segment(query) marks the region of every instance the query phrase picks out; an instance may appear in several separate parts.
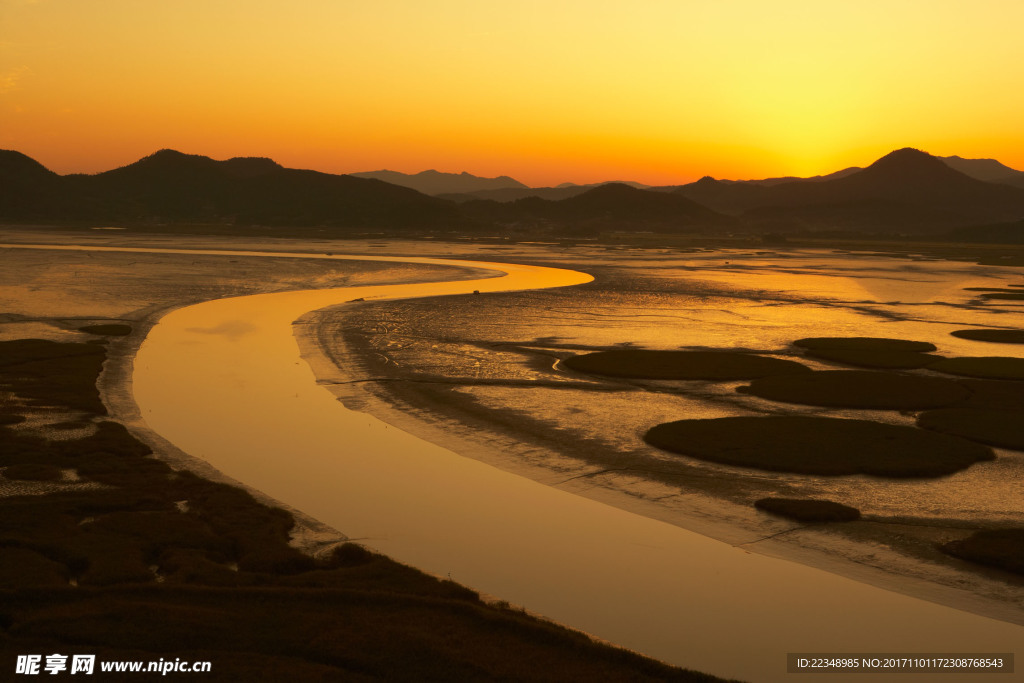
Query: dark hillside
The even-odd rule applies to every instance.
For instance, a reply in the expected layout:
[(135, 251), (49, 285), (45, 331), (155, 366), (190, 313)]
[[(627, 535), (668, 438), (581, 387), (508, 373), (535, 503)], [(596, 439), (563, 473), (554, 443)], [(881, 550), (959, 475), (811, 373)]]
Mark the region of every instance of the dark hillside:
[(560, 226), (576, 232), (594, 232), (623, 229), (659, 232), (688, 232), (725, 229), (734, 226), (733, 219), (700, 205), (685, 197), (670, 193), (638, 189), (622, 183), (609, 183), (557, 202), (533, 196), (506, 203), (487, 201), (468, 202), (462, 205), (463, 209), (479, 222), (502, 223), (536, 227), (545, 226)]
[(96, 175), (57, 176), (22, 155), (11, 152), (0, 158), (0, 176), (7, 180), (0, 195), (0, 220), (113, 221), (141, 223), (197, 223), (324, 226), (354, 228), (430, 228), (460, 226), (463, 222), (453, 204), (376, 180), (285, 168), (266, 158), (238, 158), (222, 161), (163, 149), (132, 164)]
[(866, 168), (813, 179), (800, 179), (770, 184), (721, 182), (708, 177), (674, 191), (719, 210), (742, 215), (749, 227), (765, 226), (813, 230), (838, 229), (888, 233), (935, 232), (959, 227), (1020, 219), (1024, 214), (1024, 193), (1021, 189), (982, 181), (959, 172), (940, 159), (915, 149), (905, 148), (886, 155)]
[(61, 200), (60, 177), (29, 157), (19, 152), (8, 150), (0, 150), (0, 217), (8, 217), (29, 220), (45, 218), (47, 211)]

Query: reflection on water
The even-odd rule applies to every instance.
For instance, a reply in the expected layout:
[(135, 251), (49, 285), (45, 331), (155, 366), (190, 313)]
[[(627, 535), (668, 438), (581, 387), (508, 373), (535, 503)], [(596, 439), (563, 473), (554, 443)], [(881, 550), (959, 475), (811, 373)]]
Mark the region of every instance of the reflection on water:
[(395, 558), (451, 578), (591, 633), (671, 662), (719, 674), (760, 681), (783, 680), (787, 652), (841, 651), (860, 652), (1010, 652), (1023, 640), (1024, 629), (860, 584), (828, 573), (750, 553), (672, 526), (566, 493), (459, 456), (341, 406), (301, 360), (291, 324), (305, 312), (359, 298), (422, 296), (579, 284), (591, 278), (578, 272), (470, 262), (467, 267), (502, 269), (510, 275), (499, 279), (272, 294), (213, 301), (170, 312), (152, 331), (137, 355), (134, 376), (135, 398), (149, 426), (187, 452), (208, 461), (227, 474), (296, 507)]
[(196, 327), (188, 328), (186, 331), (191, 333), (221, 335), (233, 340), (237, 339), (245, 335), (257, 332), (257, 328), (247, 321), (237, 320), (229, 320), (217, 324), (216, 326), (207, 328)]

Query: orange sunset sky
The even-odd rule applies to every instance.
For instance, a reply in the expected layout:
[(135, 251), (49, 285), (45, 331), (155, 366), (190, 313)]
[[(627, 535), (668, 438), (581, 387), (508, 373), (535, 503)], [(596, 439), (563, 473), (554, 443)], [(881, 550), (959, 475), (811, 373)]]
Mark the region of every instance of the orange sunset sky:
[(625, 179), (655, 184), (683, 183), (705, 174), (728, 178), (818, 174), (867, 163), (898, 147), (913, 146), (938, 155), (993, 157), (1024, 170), (1024, 3), (1019, 0), (770, 1), (766, 0), (355, 0), (0, 0), (0, 148), (22, 151), (58, 173), (97, 172), (126, 164), (164, 147), (213, 157), (268, 156), (287, 166), (339, 173), (383, 169), (416, 172), (429, 168), (488, 176), (507, 174), (531, 185)]

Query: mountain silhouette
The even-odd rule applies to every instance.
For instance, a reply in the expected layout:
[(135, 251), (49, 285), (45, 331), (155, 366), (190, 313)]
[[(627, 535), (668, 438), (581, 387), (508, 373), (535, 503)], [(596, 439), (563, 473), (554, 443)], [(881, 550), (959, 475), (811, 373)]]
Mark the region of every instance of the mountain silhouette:
[(570, 198), (554, 203), (562, 211), (589, 216), (600, 215), (621, 220), (631, 216), (643, 219), (670, 220), (688, 217), (695, 219), (713, 219), (717, 217), (716, 212), (683, 197), (661, 192), (639, 189), (623, 183), (614, 182), (601, 185)]
[(533, 188), (529, 187), (510, 187), (455, 193), (442, 193), (435, 196), (460, 203), (478, 200), (490, 200), (498, 202), (510, 202), (530, 197), (535, 197), (555, 201), (569, 198), (581, 194), (590, 188), (586, 186), (570, 185), (566, 186)]
[(1013, 169), (994, 159), (966, 159), (958, 156), (940, 157), (950, 167), (976, 179), (988, 182), (1024, 187), (1024, 172)]
[[(0, 150), (0, 220), (28, 223), (63, 222), (118, 222), (129, 225), (309, 226), (327, 229), (417, 230), (538, 231), (596, 234), (603, 231), (639, 230), (663, 232), (750, 231), (857, 231), (875, 234), (938, 233), (984, 225), (991, 235), (1017, 234), (1024, 211), (1024, 189), (977, 179), (952, 167), (949, 161), (907, 147), (888, 154), (868, 166), (812, 178), (730, 182), (707, 177), (680, 187), (641, 189), (622, 183), (607, 183), (588, 189), (577, 187), (546, 188), (549, 197), (528, 196), (504, 202), (475, 199), (458, 203), (375, 179), (286, 168), (267, 158), (243, 157), (221, 161), (164, 149), (126, 166), (94, 175), (57, 175), (20, 152)], [(974, 173), (1002, 171), (987, 160), (962, 160)], [(425, 173), (428, 178), (480, 180), (469, 174)], [(532, 192), (537, 189), (510, 187), (485, 192)]]
[(24, 199), (12, 198), (6, 188), (0, 195), (0, 218), (15, 219), (127, 221), (137, 223), (203, 223), (304, 226), (418, 228), (462, 225), (463, 220), (451, 203), (429, 197), (413, 190), (370, 179), (285, 168), (270, 160), (259, 158), (235, 158), (224, 161), (164, 149), (126, 166), (94, 175), (57, 176), (19, 153), (0, 154), (0, 178), (17, 177)]
[(803, 179), (769, 185), (746, 183), (725, 183), (707, 178), (674, 191), (720, 211), (740, 216), (749, 226), (797, 229), (835, 229), (880, 232), (922, 232), (1017, 219), (1024, 215), (1024, 190), (977, 180), (950, 167), (943, 160), (916, 149), (905, 148), (889, 153), (864, 169), (823, 179)]
[(624, 229), (669, 232), (701, 231), (731, 227), (735, 224), (734, 220), (677, 194), (638, 189), (622, 183), (607, 183), (562, 200), (550, 200), (532, 196), (504, 203), (487, 200), (480, 200), (463, 203), (462, 209), (478, 222), (503, 224), (531, 228), (559, 225), (578, 232)]
[(786, 183), (776, 186), (778, 202), (829, 201), (874, 200), (881, 199), (909, 203), (917, 203), (952, 209), (972, 209), (983, 212), (987, 203), (995, 204), (990, 208), (998, 214), (1004, 206), (1014, 213), (1024, 207), (1024, 193), (977, 180), (955, 170), (938, 158), (913, 148), (905, 148), (893, 152), (879, 159), (861, 171), (836, 179), (814, 183)]
[(509, 188), (521, 189), (527, 186), (507, 176), (492, 178), (479, 177), (466, 172), (458, 173), (445, 173), (430, 169), (413, 175), (394, 171), (382, 170), (370, 172), (362, 172), (350, 174), (355, 177), (376, 179), (396, 185), (412, 188), (424, 194), (433, 195), (474, 192), (484, 190), (493, 190)]
[(8, 150), (0, 150), (0, 217), (11, 217), (26, 220), (45, 219), (50, 209), (63, 201), (59, 185), (61, 177), (46, 168), (31, 158), (19, 152)]
[(650, 186), (632, 181), (606, 181), (606, 182), (586, 184), (562, 183), (554, 187), (509, 187), (493, 189), (477, 190), (469, 192), (439, 194), (435, 196), (458, 202), (465, 202), (477, 199), (488, 199), (501, 202), (508, 202), (529, 197), (538, 197), (544, 199), (556, 201), (576, 196), (594, 188), (609, 184), (623, 184), (639, 189), (655, 189)]
[(719, 180), (709, 176), (704, 176), (696, 182), (674, 188), (670, 192), (684, 196), (720, 212), (737, 215), (748, 209), (770, 203), (770, 194), (767, 187), (755, 182), (735, 182)]
[(0, 150), (0, 180), (7, 182), (17, 182), (59, 177), (54, 173), (47, 169), (43, 165), (24, 154), (11, 150)]

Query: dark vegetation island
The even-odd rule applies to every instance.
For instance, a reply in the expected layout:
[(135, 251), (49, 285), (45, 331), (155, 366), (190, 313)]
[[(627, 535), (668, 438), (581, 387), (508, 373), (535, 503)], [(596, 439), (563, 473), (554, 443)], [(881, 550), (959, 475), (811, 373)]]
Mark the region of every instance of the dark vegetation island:
[[(98, 337), (94, 343), (65, 343), (28, 339), (0, 342), (0, 387), (8, 397), (0, 405), (0, 649), (9, 674), (19, 654), (95, 654), (101, 660), (161, 660), (212, 661), (212, 671), (201, 676), (209, 681), (499, 681), (716, 681), (714, 677), (679, 669), (606, 645), (503, 604), (486, 603), (474, 592), (451, 581), (438, 579), (347, 542), (316, 558), (288, 544), (295, 521), (290, 513), (260, 503), (244, 490), (171, 468), (107, 415), (95, 385), (106, 356), (105, 338), (132, 332), (125, 324), (102, 324), (82, 328)], [(42, 408), (70, 416), (53, 427), (80, 432), (74, 439), (51, 439), (25, 419)]]
[[(809, 357), (865, 369), (813, 370), (801, 362), (740, 351), (666, 351), (623, 349), (573, 355), (561, 361), (560, 368), (619, 381), (643, 380), (646, 391), (686, 392), (675, 385), (655, 386), (649, 381), (699, 380), (721, 382), (747, 380), (735, 391), (779, 403), (781, 414), (736, 416), (705, 419), (685, 419), (653, 425), (641, 436), (646, 443), (669, 453), (735, 467), (833, 477), (860, 475), (894, 479), (942, 477), (996, 459), (992, 446), (1024, 451), (1024, 360), (1012, 357), (943, 358), (931, 342), (867, 337), (820, 337), (795, 340), (792, 345)], [(941, 544), (938, 549), (950, 556), (1024, 575), (1024, 528), (982, 529), (965, 538)], [(756, 509), (804, 524), (850, 523), (861, 518), (860, 510), (830, 500), (768, 497), (754, 501)], [(915, 426), (897, 425), (870, 420), (784, 413), (785, 404), (823, 407), (917, 412)], [(1019, 330), (954, 330), (954, 336), (1006, 343), (1021, 343)], [(947, 377), (918, 375), (905, 372), (925, 367)]]

